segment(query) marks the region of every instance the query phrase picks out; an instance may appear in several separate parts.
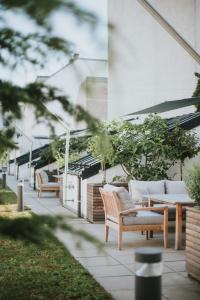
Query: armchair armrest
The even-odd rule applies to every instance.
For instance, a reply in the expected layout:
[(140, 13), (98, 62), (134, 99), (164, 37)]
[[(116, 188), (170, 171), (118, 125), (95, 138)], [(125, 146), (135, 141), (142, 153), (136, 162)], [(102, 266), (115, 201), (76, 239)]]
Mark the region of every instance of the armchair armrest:
[(162, 211), (167, 210), (168, 212), (168, 206), (163, 206), (161, 207), (142, 207), (130, 209), (123, 211), (121, 211), (119, 215), (121, 216), (126, 215), (128, 215), (135, 212), (142, 211)]
[(147, 200), (141, 200), (143, 201), (138, 202), (140, 201), (136, 202), (135, 201), (135, 205), (140, 206), (138, 205), (145, 206), (149, 206), (149, 201)]

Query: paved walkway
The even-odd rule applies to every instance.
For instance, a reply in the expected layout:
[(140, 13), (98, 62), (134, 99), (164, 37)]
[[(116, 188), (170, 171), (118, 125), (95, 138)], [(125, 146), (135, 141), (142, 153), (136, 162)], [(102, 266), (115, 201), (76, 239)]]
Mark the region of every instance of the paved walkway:
[[(156, 233), (154, 239), (146, 241), (144, 237), (139, 233), (125, 233), (123, 238), (124, 242), (122, 251), (117, 251), (117, 237), (116, 232), (111, 231), (107, 245), (104, 252), (99, 252), (93, 244), (85, 241), (81, 241), (81, 248), (77, 248), (77, 240), (71, 234), (58, 230), (56, 233), (57, 238), (66, 246), (71, 253), (95, 278), (116, 300), (134, 300), (135, 265), (134, 260), (134, 248), (139, 247), (151, 246), (163, 248), (162, 235)], [(200, 284), (188, 277), (185, 271), (185, 251), (176, 251), (173, 249), (174, 241), (174, 234), (170, 234), (169, 242), (171, 247), (163, 251), (164, 270), (163, 277), (163, 300), (200, 300)], [(50, 194), (46, 193), (44, 198), (38, 199), (36, 192), (32, 191), (26, 186), (25, 193), (25, 204), (30, 206), (33, 212), (37, 214), (45, 214), (56, 215), (60, 214), (68, 216), (73, 214), (61, 206), (58, 200)], [(71, 222), (76, 229), (82, 229), (98, 238), (102, 241), (104, 240), (104, 228), (103, 224), (91, 224), (83, 219), (74, 218)], [(16, 180), (12, 177), (8, 177), (8, 184), (15, 192), (16, 188)]]

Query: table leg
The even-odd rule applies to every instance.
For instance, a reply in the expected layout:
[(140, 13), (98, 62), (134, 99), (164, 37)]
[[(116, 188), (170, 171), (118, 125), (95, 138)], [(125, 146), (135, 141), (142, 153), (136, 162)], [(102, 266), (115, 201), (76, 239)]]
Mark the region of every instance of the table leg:
[(180, 250), (181, 249), (182, 241), (182, 205), (179, 203), (177, 203), (176, 206), (176, 225), (175, 242), (175, 248), (176, 250)]
[[(153, 201), (149, 200), (149, 204), (148, 204), (151, 208), (154, 204)], [(149, 237), (152, 238), (153, 238), (153, 231), (150, 231), (149, 233)]]

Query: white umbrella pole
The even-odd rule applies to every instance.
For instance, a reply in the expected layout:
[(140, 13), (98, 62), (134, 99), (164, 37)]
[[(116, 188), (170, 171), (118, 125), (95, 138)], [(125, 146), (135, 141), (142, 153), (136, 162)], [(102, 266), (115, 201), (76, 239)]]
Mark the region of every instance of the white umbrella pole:
[(65, 205), (65, 203), (67, 200), (67, 176), (68, 172), (69, 156), (69, 150), (70, 134), (70, 130), (68, 130), (66, 131), (65, 146), (65, 162), (63, 178), (63, 205)]

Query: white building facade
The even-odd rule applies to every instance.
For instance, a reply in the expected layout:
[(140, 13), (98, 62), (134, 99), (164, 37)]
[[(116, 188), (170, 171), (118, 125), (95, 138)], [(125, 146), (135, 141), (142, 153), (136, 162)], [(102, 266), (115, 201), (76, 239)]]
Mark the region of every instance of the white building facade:
[[(138, 0), (108, 0), (108, 22), (111, 24), (109, 32), (109, 73), (108, 96), (108, 118), (111, 119), (155, 105), (164, 101), (180, 99), (191, 97), (196, 85), (196, 79), (193, 73), (200, 70), (198, 63), (182, 47), (144, 8)], [(200, 0), (149, 0), (148, 1), (183, 38), (195, 49), (200, 52)], [(180, 113), (187, 113), (195, 109), (187, 108)]]
[[(79, 105), (92, 115), (101, 119), (107, 119), (107, 77), (108, 73), (107, 68), (107, 61), (100, 59), (92, 59), (75, 57), (77, 58), (72, 60), (65, 66), (49, 76), (38, 76), (37, 80), (43, 82), (47, 85), (57, 88), (59, 93), (68, 97), (69, 101), (74, 105)], [(28, 105), (24, 107), (23, 118), (17, 125), (21, 132), (22, 132), (33, 140), (33, 149), (40, 147), (52, 141), (47, 139), (50, 134), (50, 130), (44, 122), (38, 123), (35, 118), (35, 112), (33, 108)], [(63, 122), (68, 126), (71, 131), (78, 129), (83, 129), (88, 126), (83, 122), (79, 123), (75, 122), (74, 118), (64, 111), (62, 107), (58, 102), (54, 101), (46, 105), (49, 111), (58, 116), (63, 118)], [(27, 139), (23, 136), (17, 140), (20, 149), (19, 154), (22, 154), (29, 151), (29, 143), (27, 143)], [(59, 122), (54, 124), (55, 126), (55, 133), (58, 135), (65, 133), (65, 129)]]

